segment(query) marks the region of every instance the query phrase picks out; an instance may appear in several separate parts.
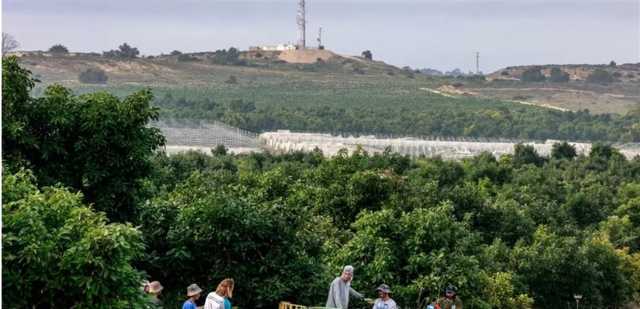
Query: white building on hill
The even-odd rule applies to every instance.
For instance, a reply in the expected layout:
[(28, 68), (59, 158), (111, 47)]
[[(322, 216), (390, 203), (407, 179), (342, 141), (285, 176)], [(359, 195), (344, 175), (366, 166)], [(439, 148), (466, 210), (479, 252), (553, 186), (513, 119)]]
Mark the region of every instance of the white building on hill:
[(296, 50), (296, 46), (292, 44), (277, 44), (279, 45), (274, 45), (254, 46), (249, 48), (250, 51), (281, 51), (292, 50)]

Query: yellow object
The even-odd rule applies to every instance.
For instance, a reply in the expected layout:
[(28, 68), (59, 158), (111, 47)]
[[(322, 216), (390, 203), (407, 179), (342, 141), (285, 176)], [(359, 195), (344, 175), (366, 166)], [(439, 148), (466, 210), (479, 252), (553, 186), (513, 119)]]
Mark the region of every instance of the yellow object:
[(318, 307), (310, 307), (294, 304), (287, 302), (280, 302), (279, 307), (279, 309), (330, 309), (332, 308)]
[(290, 302), (280, 302), (279, 307), (279, 309), (309, 309), (305, 306), (299, 305), (288, 303)]

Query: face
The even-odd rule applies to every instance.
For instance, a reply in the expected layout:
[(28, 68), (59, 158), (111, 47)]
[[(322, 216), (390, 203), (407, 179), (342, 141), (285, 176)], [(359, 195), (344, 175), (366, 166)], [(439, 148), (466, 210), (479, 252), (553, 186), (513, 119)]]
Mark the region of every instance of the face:
[(348, 272), (343, 272), (341, 276), (341, 277), (343, 281), (348, 282), (352, 280), (353, 276), (353, 274)]
[(378, 296), (379, 298), (383, 298), (384, 299), (386, 297), (387, 293), (383, 293), (385, 292), (379, 290), (378, 292)]
[(449, 298), (453, 298), (455, 295), (455, 293), (451, 291), (447, 291), (446, 293), (446, 297)]

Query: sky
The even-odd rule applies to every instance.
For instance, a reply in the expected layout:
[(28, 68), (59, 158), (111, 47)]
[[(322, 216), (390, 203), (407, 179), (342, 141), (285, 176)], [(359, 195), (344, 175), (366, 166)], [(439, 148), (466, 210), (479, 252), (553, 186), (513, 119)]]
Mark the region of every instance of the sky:
[[(480, 52), (480, 70), (490, 72), (506, 66), (535, 64), (604, 63), (614, 60), (618, 63), (640, 62), (640, 0), (356, 0), (307, 0), (307, 45), (316, 45), (318, 28), (323, 27), (323, 46), (340, 54), (358, 55), (364, 50), (371, 50), (374, 58), (394, 65), (443, 70), (461, 69), (465, 71), (475, 70), (475, 53)], [(256, 45), (269, 45), (296, 41), (296, 0), (7, 0), (2, 0), (2, 31), (12, 34), (19, 42), (22, 50), (44, 50), (60, 42), (72, 51), (97, 52), (113, 49), (124, 42), (139, 48), (142, 54), (151, 55), (179, 50), (185, 52), (210, 51), (232, 46), (243, 49)]]

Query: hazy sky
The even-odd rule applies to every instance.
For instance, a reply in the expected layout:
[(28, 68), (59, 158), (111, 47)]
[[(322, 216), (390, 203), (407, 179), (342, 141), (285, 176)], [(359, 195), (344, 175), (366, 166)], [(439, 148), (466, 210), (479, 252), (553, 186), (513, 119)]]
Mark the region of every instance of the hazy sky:
[[(466, 71), (475, 68), (475, 51), (481, 52), (481, 70), (488, 72), (505, 66), (525, 64), (576, 63), (640, 62), (640, 0), (505, 0), (499, 1), (477, 0), (372, 1), (358, 0), (307, 0), (308, 44), (315, 46), (318, 26), (323, 26), (323, 43), (328, 49), (345, 54), (360, 54), (361, 50), (370, 49), (376, 58), (398, 66), (427, 67), (443, 70), (458, 68)], [(102, 51), (115, 48), (124, 41), (139, 48), (143, 54), (167, 53), (175, 49), (183, 51), (207, 51), (233, 46), (245, 49), (253, 45), (296, 42), (296, 0), (255, 0), (251, 1), (191, 0), (3, 0), (2, 29), (14, 35), (24, 50), (46, 49), (55, 43), (61, 43), (73, 51)]]

